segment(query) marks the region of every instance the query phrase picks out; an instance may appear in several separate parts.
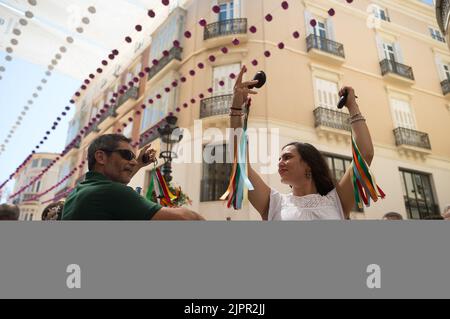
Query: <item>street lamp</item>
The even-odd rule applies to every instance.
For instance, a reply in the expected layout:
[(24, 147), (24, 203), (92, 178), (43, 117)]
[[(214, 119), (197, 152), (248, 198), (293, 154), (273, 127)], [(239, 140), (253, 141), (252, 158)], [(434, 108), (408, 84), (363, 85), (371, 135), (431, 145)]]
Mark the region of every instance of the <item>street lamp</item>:
[(163, 128), (158, 128), (158, 132), (161, 138), (161, 147), (160, 158), (163, 158), (164, 164), (162, 168), (162, 172), (167, 183), (169, 183), (172, 179), (171, 173), (172, 171), (171, 165), (172, 159), (177, 157), (177, 154), (172, 151), (173, 145), (180, 142), (183, 139), (182, 130), (176, 127), (177, 117), (173, 115), (166, 116), (166, 124)]

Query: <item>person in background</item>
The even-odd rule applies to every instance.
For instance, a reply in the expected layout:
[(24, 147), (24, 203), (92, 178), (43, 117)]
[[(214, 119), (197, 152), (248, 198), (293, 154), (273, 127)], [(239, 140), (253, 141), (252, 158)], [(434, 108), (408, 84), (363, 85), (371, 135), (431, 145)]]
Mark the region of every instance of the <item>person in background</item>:
[(18, 206), (16, 205), (1, 204), (0, 207), (0, 221), (11, 220), (15, 220), (16, 222), (19, 218), (20, 214), (20, 210)]
[(402, 215), (396, 212), (390, 212), (386, 213), (383, 217), (382, 220), (403, 220), (403, 219)]

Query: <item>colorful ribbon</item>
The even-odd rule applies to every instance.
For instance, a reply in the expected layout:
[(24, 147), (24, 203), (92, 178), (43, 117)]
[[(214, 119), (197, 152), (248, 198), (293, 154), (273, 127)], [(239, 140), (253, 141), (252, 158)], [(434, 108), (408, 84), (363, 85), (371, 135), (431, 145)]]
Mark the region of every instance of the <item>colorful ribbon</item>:
[(161, 173), (159, 168), (156, 168), (151, 171), (150, 176), (150, 183), (148, 189), (146, 193), (146, 198), (151, 201), (155, 201), (154, 200), (153, 192), (156, 196), (156, 201), (159, 197), (160, 201), (160, 204), (164, 206), (170, 206), (168, 207), (174, 206), (173, 202), (177, 197), (170, 190), (166, 181)]
[(233, 165), (229, 184), (225, 193), (221, 196), (220, 200), (227, 200), (227, 207), (230, 208), (232, 204), (234, 209), (241, 210), (244, 196), (244, 189), (255, 190), (247, 175), (247, 147), (248, 143), (247, 128), (248, 118), (251, 102), (250, 98), (247, 104), (246, 103), (244, 122), (243, 133), (234, 145), (233, 151), (234, 157)]
[(352, 139), (352, 155), (353, 159), (352, 166), (352, 180), (355, 200), (359, 208), (362, 209), (363, 207), (363, 202), (368, 207), (370, 207), (370, 198), (375, 202), (380, 198), (384, 199), (385, 194), (382, 190), (377, 184), (374, 175), (370, 171), (369, 166), (366, 162), (362, 156), (358, 147), (354, 139), (352, 134), (351, 141)]

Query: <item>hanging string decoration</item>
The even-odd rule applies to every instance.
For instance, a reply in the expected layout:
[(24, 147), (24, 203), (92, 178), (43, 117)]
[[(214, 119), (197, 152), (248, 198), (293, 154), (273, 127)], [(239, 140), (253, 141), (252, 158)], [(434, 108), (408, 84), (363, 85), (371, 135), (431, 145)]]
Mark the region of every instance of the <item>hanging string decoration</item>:
[(220, 199), (221, 200), (227, 200), (227, 206), (229, 209), (232, 205), (235, 210), (241, 210), (244, 196), (244, 188), (251, 190), (255, 190), (247, 175), (247, 148), (248, 142), (247, 129), (248, 117), (251, 103), (251, 99), (249, 99), (245, 106), (244, 113), (244, 121), (243, 132), (237, 138), (237, 143), (233, 143), (234, 160), (229, 184), (227, 189)]

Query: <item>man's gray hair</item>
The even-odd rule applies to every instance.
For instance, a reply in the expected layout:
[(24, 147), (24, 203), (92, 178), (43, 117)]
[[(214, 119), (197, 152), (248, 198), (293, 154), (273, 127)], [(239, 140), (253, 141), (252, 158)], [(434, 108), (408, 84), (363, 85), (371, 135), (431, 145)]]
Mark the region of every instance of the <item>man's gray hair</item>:
[(118, 146), (119, 142), (131, 143), (132, 140), (128, 138), (121, 134), (106, 134), (98, 137), (92, 141), (88, 149), (88, 167), (89, 171), (93, 170), (96, 162), (95, 157), (96, 151), (101, 150), (110, 150), (108, 151), (115, 150)]
[(16, 205), (1, 204), (0, 207), (0, 220), (17, 220), (19, 219), (20, 211), (19, 207)]

